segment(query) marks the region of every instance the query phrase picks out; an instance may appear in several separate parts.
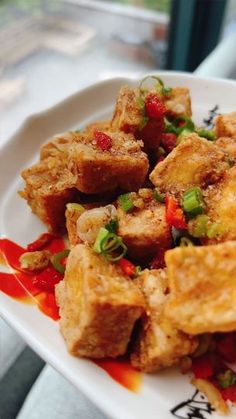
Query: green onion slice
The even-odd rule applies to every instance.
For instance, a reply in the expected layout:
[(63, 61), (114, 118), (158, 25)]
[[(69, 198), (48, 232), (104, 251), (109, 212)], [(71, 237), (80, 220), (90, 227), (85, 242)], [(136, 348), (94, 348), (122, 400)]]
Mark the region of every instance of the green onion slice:
[(149, 118), (145, 116), (143, 116), (141, 121), (139, 125), (139, 130), (142, 130), (147, 124), (149, 120)]
[(120, 195), (118, 199), (118, 202), (123, 211), (127, 212), (133, 209), (134, 207), (133, 201), (132, 200), (130, 196), (130, 193), (125, 193), (127, 194)]
[(228, 370), (225, 371), (217, 376), (217, 379), (222, 389), (223, 388), (227, 388), (235, 384), (236, 382), (236, 375), (233, 371), (228, 369)]
[(189, 189), (183, 194), (182, 205), (183, 209), (187, 215), (191, 217), (195, 217), (197, 215), (204, 213), (205, 207), (204, 203), (201, 189), (198, 187), (194, 187)]
[(162, 79), (157, 76), (149, 75), (151, 76), (147, 76), (142, 79), (139, 85), (139, 89), (141, 93), (145, 93), (146, 91), (146, 90), (143, 86), (147, 80), (151, 79), (152, 80), (156, 82), (155, 87), (156, 91), (162, 94), (167, 96), (171, 94), (172, 90), (172, 88), (164, 86), (164, 83)]
[(51, 259), (51, 261), (54, 267), (59, 273), (64, 274), (65, 270), (65, 266), (61, 264), (62, 259), (66, 258), (69, 255), (70, 251), (69, 249), (66, 249), (62, 251), (53, 255)]
[(122, 238), (113, 233), (109, 233), (101, 240), (100, 244), (101, 252), (106, 259), (111, 262), (115, 262), (121, 259), (126, 253), (127, 252), (127, 248), (125, 244), (123, 243)]
[(93, 250), (97, 253), (101, 253), (101, 243), (102, 241), (109, 233), (108, 229), (107, 229), (102, 226), (98, 232), (93, 248)]
[(115, 217), (114, 219), (111, 219), (110, 222), (105, 225), (105, 227), (108, 231), (112, 233), (116, 233), (118, 229), (118, 221)]
[(216, 140), (216, 136), (213, 130), (208, 130), (204, 128), (200, 128), (196, 130), (196, 133), (201, 137), (203, 137), (210, 141), (214, 141)]
[(218, 222), (215, 222), (211, 224), (207, 230), (207, 237), (210, 239), (214, 238), (218, 238), (222, 236), (225, 232), (225, 230), (222, 224)]
[(188, 228), (189, 232), (193, 237), (198, 238), (202, 238), (207, 236), (207, 226), (209, 221), (209, 217), (207, 215), (201, 214), (203, 215), (198, 215), (195, 219), (190, 221), (188, 224)]
[[(194, 123), (191, 118), (184, 116), (183, 116), (176, 118), (173, 122), (174, 126), (176, 127), (176, 131), (177, 135), (179, 135), (186, 129), (192, 132), (195, 130), (195, 126)], [(180, 126), (178, 126), (179, 124), (179, 122), (186, 122)]]
[(140, 95), (137, 99), (137, 104), (143, 111), (145, 107), (145, 102), (141, 96)]
[(156, 188), (153, 192), (153, 197), (157, 202), (164, 203), (165, 201), (165, 194), (160, 193)]

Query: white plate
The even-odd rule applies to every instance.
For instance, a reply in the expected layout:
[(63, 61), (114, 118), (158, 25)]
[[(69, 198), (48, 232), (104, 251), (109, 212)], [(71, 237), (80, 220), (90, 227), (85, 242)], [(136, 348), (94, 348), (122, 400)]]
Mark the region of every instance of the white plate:
[[(189, 383), (190, 378), (173, 369), (153, 375), (143, 375), (143, 383), (140, 390), (137, 394), (130, 391), (123, 387), (111, 378), (107, 373), (90, 361), (75, 358), (69, 355), (58, 329), (58, 323), (45, 316), (35, 307), (18, 302), (1, 293), (0, 298), (0, 313), (37, 353), (71, 381), (77, 388), (81, 390), (108, 415), (115, 419), (171, 419), (175, 417), (182, 418), (219, 418), (218, 414), (210, 414), (202, 410), (198, 412), (199, 408), (207, 408), (197, 401), (192, 403), (192, 407), (184, 406), (174, 416), (171, 410), (180, 403), (192, 398), (195, 390)], [(113, 79), (97, 84), (78, 93), (51, 109), (28, 119), (22, 127), (1, 150), (0, 161), (0, 234), (9, 238), (23, 245), (35, 239), (45, 228), (39, 220), (31, 212), (28, 206), (17, 194), (17, 190), (21, 189), (22, 183), (19, 174), (22, 168), (29, 166), (32, 162), (38, 158), (40, 145), (51, 136), (60, 132), (83, 126), (90, 121), (106, 118), (112, 111), (117, 93), (120, 87), (125, 84), (135, 84), (134, 79)], [(163, 72), (158, 74), (168, 86), (186, 86), (190, 89), (193, 107), (193, 118), (196, 123), (202, 124), (203, 119), (216, 104), (220, 107), (221, 113), (236, 110), (236, 82), (213, 79), (201, 79), (182, 73)], [(228, 417), (236, 417), (235, 413)], [(197, 399), (202, 400), (198, 394)]]

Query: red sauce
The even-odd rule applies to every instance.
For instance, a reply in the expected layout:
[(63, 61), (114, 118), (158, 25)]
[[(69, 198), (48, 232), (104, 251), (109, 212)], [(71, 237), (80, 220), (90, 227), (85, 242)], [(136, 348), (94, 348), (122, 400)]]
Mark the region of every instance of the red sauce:
[[(4, 238), (5, 239), (0, 239), (0, 261), (14, 270), (12, 273), (6, 273), (0, 272), (0, 290), (9, 296), (25, 303), (36, 304), (42, 312), (54, 320), (58, 320), (59, 317), (58, 310), (55, 300), (54, 288), (48, 291), (41, 287), (37, 286), (37, 284), (42, 283), (42, 276), (44, 282), (49, 282), (51, 284), (52, 276), (56, 277), (58, 282), (62, 278), (52, 266), (39, 273), (29, 273), (21, 270), (19, 262), (19, 258), (26, 250), (12, 241)], [(63, 238), (55, 238), (45, 249), (49, 250), (53, 253), (59, 252), (65, 249), (65, 244)]]
[(95, 363), (97, 365), (107, 372), (112, 378), (126, 388), (134, 392), (138, 392), (141, 386), (142, 382), (142, 373), (135, 369), (130, 363), (127, 359), (120, 358), (115, 360), (109, 359), (93, 360)]
[[(58, 272), (51, 266), (38, 273), (27, 273), (21, 270), (19, 262), (19, 258), (26, 250), (12, 241), (4, 238), (0, 240), (0, 264), (9, 266), (14, 271), (11, 273), (0, 272), (0, 290), (9, 296), (22, 302), (30, 304), (36, 304), (43, 313), (54, 320), (59, 320), (58, 308), (55, 301), (55, 294), (53, 289), (43, 287), (42, 281), (52, 284), (52, 276), (57, 277), (59, 281), (64, 276), (58, 277)], [(127, 359), (120, 358), (116, 360), (106, 359), (98, 360), (94, 360), (95, 363), (109, 374), (116, 381), (126, 388), (137, 393), (141, 385), (142, 381), (142, 374), (131, 366)], [(57, 253), (65, 249), (65, 244), (63, 238), (55, 238), (45, 249), (49, 250), (53, 253)], [(41, 288), (36, 285), (41, 283)]]

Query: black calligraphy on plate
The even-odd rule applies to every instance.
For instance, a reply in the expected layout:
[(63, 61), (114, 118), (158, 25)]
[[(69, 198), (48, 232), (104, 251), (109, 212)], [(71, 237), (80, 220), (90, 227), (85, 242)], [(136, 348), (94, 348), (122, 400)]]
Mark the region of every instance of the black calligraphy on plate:
[(196, 390), (192, 398), (180, 403), (170, 411), (173, 416), (178, 419), (209, 419), (214, 411), (214, 410), (209, 403), (201, 393), (197, 390)]
[(202, 120), (208, 129), (212, 129), (214, 126), (214, 120), (217, 115), (219, 115), (218, 109), (219, 111), (219, 106), (217, 105), (215, 105), (212, 109), (208, 111), (208, 117)]

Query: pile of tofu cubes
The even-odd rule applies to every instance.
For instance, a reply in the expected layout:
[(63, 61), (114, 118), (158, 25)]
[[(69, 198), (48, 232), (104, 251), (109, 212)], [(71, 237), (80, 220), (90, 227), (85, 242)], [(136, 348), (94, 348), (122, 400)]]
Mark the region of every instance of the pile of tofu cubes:
[[(150, 155), (155, 152), (155, 143), (149, 138), (135, 138), (142, 116), (141, 110), (137, 105), (137, 88), (123, 87), (119, 94), (111, 121), (96, 122), (85, 128), (83, 132), (69, 132), (57, 136), (41, 147), (40, 162), (22, 172), (25, 183), (25, 189), (19, 193), (26, 199), (32, 210), (55, 233), (64, 232), (67, 225), (71, 249), (64, 278), (56, 287), (56, 296), (60, 311), (60, 327), (70, 352), (76, 356), (96, 358), (117, 357), (129, 353), (132, 364), (140, 370), (151, 372), (179, 363), (182, 358), (194, 352), (199, 345), (199, 335), (206, 333), (236, 331), (236, 165), (236, 113), (217, 116), (215, 123), (216, 142), (211, 142), (192, 133), (171, 151), (165, 159), (150, 169)], [(77, 236), (76, 229), (78, 216), (70, 212), (65, 221), (65, 205), (70, 202), (79, 202), (89, 209), (112, 203), (117, 207), (118, 234), (127, 246), (130, 258), (137, 263), (152, 259), (160, 249), (164, 250), (166, 267), (162, 269), (144, 269), (136, 279), (125, 276), (119, 265), (108, 261)], [(220, 238), (207, 238), (198, 246), (179, 247), (173, 248), (171, 230), (166, 221), (164, 204), (152, 198), (152, 188), (157, 187), (161, 194), (170, 194), (179, 199), (186, 190), (196, 185), (203, 191), (207, 216), (226, 227)], [(173, 114), (191, 116), (191, 103), (188, 88), (174, 88), (165, 105)], [(117, 195), (130, 191), (138, 204), (134, 212), (126, 212), (116, 203)], [(93, 134), (95, 129), (105, 132), (112, 140), (111, 148), (105, 151), (97, 149)]]

